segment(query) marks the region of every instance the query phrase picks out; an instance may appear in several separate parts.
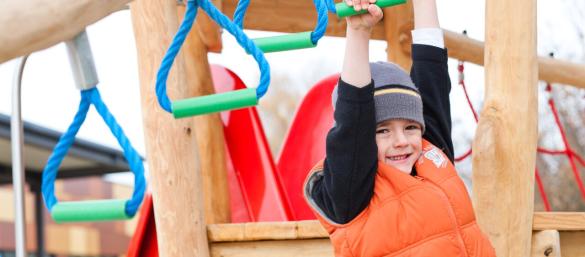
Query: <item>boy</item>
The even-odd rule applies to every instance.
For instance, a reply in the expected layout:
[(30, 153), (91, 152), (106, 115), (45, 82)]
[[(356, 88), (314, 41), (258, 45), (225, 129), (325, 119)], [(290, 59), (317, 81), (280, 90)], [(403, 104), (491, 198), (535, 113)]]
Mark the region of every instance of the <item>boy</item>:
[(357, 10), (367, 9), (369, 13), (347, 18), (346, 50), (341, 76), (333, 95), (335, 125), (327, 135), (326, 159), (313, 169), (305, 185), (305, 197), (330, 235), (336, 256), (495, 256), (495, 252), (487, 238), (477, 226), (470, 200), (464, 185), (454, 169), (449, 97), (450, 81), (447, 69), (447, 55), (437, 17), (435, 0), (413, 0), (415, 19), (412, 50), (413, 64), (410, 76), (394, 64), (384, 62), (368, 63), (368, 45), (372, 28), (382, 17), (382, 10), (374, 4), (375, 0), (345, 0)]

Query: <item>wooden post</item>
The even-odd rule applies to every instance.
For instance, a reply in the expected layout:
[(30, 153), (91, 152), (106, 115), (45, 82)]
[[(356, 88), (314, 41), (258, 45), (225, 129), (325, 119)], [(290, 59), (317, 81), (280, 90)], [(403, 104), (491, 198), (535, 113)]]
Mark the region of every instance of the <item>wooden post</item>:
[(387, 44), (387, 56), (388, 60), (397, 64), (407, 71), (410, 71), (412, 60), (409, 52), (402, 51), (401, 47), (401, 43), (406, 42), (411, 42), (410, 34), (406, 35), (400, 32), (407, 30), (412, 30), (414, 22), (413, 9), (411, 0), (405, 4), (383, 9), (384, 15), (384, 27)]
[(0, 63), (32, 52), (44, 49), (61, 42), (72, 38), (80, 32), (87, 26), (118, 10), (122, 9), (130, 0), (109, 0), (105, 1), (83, 0), (70, 1), (66, 0), (53, 0), (49, 1), (41, 0), (1, 0), (0, 5)]
[[(225, 143), (223, 131), (223, 126), (219, 114), (211, 114), (195, 117), (195, 125), (193, 128), (197, 137), (203, 186), (205, 217), (206, 224), (227, 223), (231, 222), (231, 217), (225, 155)], [(185, 55), (185, 71), (187, 79), (186, 87), (195, 89), (195, 95), (207, 95), (215, 93), (207, 56), (208, 50), (207, 45), (204, 41), (200, 33), (195, 33), (191, 32), (188, 36), (183, 47)], [(200, 10), (198, 13), (197, 22), (207, 20), (208, 22), (195, 24), (195, 28), (199, 31), (206, 31), (211, 34), (217, 26), (213, 21), (209, 22), (210, 18), (203, 16), (204, 12)], [(184, 16), (185, 7), (181, 6), (179, 9), (179, 17), (181, 21)], [(208, 33), (207, 38), (221, 38), (218, 30), (216, 37)], [(221, 40), (219, 44), (221, 47)]]
[(537, 137), (537, 80), (538, 74), (536, 52), (536, 0), (493, 0), (486, 3), (485, 83), (486, 89), (484, 106), (481, 115), (473, 144), (473, 198), (478, 222), (483, 231), (488, 235), (499, 257), (530, 256), (534, 195), (534, 174)]
[(542, 231), (535, 231), (532, 236), (533, 240), (532, 239), (531, 257), (561, 257), (560, 238), (560, 233), (556, 230), (546, 230)]
[[(154, 87), (156, 73), (163, 57), (178, 27), (177, 5), (175, 0), (142, 0), (131, 3), (131, 12), (138, 52), (139, 72), (146, 146), (150, 177), (150, 185), (152, 189), (158, 242), (159, 256), (164, 257), (189, 256), (208, 257), (209, 253), (203, 207), (203, 192), (200, 172), (196, 138), (193, 129), (193, 119), (175, 120), (172, 115), (163, 111), (157, 102)], [(195, 94), (194, 88), (187, 86), (184, 57), (180, 54), (175, 61), (167, 85), (170, 99), (184, 98)]]

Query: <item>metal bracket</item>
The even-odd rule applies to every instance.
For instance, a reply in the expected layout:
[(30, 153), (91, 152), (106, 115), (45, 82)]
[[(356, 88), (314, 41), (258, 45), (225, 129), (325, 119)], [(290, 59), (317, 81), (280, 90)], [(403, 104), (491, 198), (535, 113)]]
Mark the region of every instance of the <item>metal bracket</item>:
[(65, 42), (66, 44), (69, 58), (76, 86), (80, 90), (86, 90), (95, 87), (99, 82), (90, 46), (86, 31), (84, 30), (72, 39)]

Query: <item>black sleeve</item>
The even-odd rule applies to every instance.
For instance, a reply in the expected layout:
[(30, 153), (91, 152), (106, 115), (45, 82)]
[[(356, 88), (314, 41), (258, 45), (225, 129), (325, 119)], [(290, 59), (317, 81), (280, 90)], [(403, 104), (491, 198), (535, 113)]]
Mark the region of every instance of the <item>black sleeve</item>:
[(328, 133), (326, 140), (326, 157), (324, 164), (323, 176), (314, 184), (311, 194), (312, 198), (322, 211), (333, 221), (340, 224), (344, 224), (354, 219), (362, 210), (366, 208), (373, 194), (375, 176), (377, 169), (377, 146), (375, 140), (375, 129), (374, 90), (373, 81), (367, 86), (363, 88), (358, 88), (345, 83), (340, 79), (338, 85), (338, 98), (334, 112), (335, 125)]
[(450, 103), (449, 94), (451, 89), (451, 85), (447, 63), (448, 58), (446, 49), (439, 48), (434, 46), (413, 44), (412, 47), (412, 55), (413, 63), (411, 71), (411, 76), (414, 83), (420, 91), (423, 102), (423, 113), (425, 122), (426, 130), (423, 137), (443, 151), (453, 163), (454, 159), (454, 154), (451, 133), (452, 123), (450, 113)]

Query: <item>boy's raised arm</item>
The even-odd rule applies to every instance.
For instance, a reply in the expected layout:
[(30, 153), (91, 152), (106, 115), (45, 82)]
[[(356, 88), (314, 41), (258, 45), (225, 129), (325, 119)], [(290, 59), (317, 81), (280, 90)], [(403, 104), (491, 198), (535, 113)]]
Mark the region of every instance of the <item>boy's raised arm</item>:
[(375, 112), (373, 94), (374, 90), (369, 65), (369, 41), (372, 28), (382, 17), (382, 11), (378, 6), (369, 4), (368, 0), (347, 0), (348, 5), (352, 5), (357, 9), (367, 9), (369, 13), (362, 15), (347, 18), (348, 25), (346, 39), (346, 46), (341, 78), (337, 87), (337, 99), (334, 113), (335, 125), (328, 133), (326, 141), (326, 158), (324, 162), (324, 168), (320, 178), (316, 180), (312, 188), (311, 197), (316, 204), (321, 215), (335, 223), (343, 224), (352, 220), (367, 206), (373, 193), (374, 180), (377, 167), (377, 149), (375, 141)]
[(449, 94), (451, 87), (447, 64), (447, 52), (444, 48), (443, 32), (439, 25), (436, 3), (436, 0), (413, 0), (414, 15), (415, 23), (415, 29), (412, 33), (413, 38), (412, 55), (413, 63), (411, 71), (412, 80), (419, 89), (423, 102), (423, 113), (427, 129), (423, 136), (433, 144), (443, 150), (450, 160), (454, 161), (453, 146), (451, 132), (452, 123), (451, 123)]

